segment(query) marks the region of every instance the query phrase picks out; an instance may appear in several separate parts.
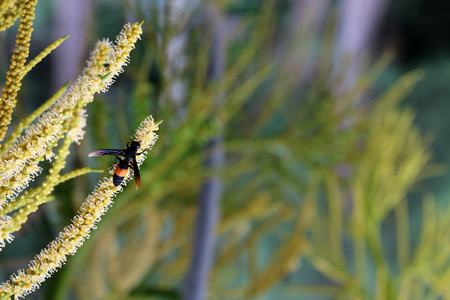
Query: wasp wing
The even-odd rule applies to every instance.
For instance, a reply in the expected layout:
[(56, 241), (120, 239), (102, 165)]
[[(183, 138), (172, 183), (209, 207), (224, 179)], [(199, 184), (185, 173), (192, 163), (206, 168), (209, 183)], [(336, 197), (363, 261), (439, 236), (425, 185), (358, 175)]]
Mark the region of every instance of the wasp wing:
[(136, 189), (138, 189), (140, 185), (140, 177), (139, 168), (137, 164), (136, 159), (133, 159), (132, 164), (133, 164), (134, 176)]
[(123, 150), (115, 149), (98, 149), (100, 150), (96, 150), (88, 154), (90, 155), (87, 156), (92, 157), (106, 155), (112, 155), (116, 156), (123, 153)]

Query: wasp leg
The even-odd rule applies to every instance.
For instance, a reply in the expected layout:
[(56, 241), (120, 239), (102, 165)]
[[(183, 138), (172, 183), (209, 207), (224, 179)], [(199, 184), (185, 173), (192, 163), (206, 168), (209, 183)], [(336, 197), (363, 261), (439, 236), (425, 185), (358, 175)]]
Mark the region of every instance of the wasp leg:
[(138, 189), (140, 185), (140, 178), (139, 167), (138, 167), (136, 159), (133, 159), (132, 164), (133, 169), (134, 173), (135, 185), (136, 189)]
[(140, 155), (144, 153), (145, 152), (150, 149), (150, 147), (145, 149), (141, 152), (140, 153), (136, 153), (136, 155)]

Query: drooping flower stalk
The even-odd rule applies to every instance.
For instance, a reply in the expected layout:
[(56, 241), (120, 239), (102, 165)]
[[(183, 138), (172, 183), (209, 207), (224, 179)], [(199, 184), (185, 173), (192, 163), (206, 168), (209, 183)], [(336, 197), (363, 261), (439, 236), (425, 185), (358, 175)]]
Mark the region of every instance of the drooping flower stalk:
[[(88, 196), (75, 217), (72, 219), (72, 223), (64, 228), (57, 238), (53, 241), (30, 262), (28, 270), (18, 270), (15, 274), (11, 276), (11, 279), (0, 286), (0, 297), (5, 298), (15, 296), (16, 298), (25, 296), (39, 287), (41, 283), (58, 269), (66, 260), (68, 255), (73, 255), (86, 239), (112, 203), (114, 197), (118, 192), (122, 190), (121, 186), (115, 187), (112, 180), (112, 176), (101, 180), (92, 194)], [(151, 116), (143, 121), (134, 135), (134, 140), (139, 140), (141, 144), (142, 149), (150, 150), (154, 144), (158, 137), (155, 132), (159, 129), (157, 123), (156, 125)], [(142, 163), (146, 155), (140, 155), (137, 159), (138, 166)], [(126, 184), (131, 178), (132, 173), (129, 171), (123, 182)]]
[(126, 24), (113, 45), (107, 41), (98, 42), (85, 69), (82, 74), (59, 100), (17, 139), (9, 149), (4, 149), (0, 155), (0, 169), (0, 207), (9, 199), (16, 195), (25, 188), (28, 184), (41, 170), (38, 164), (45, 158), (49, 159), (54, 155), (52, 150), (69, 129), (69, 125), (73, 110), (77, 107), (84, 107), (93, 100), (94, 94), (101, 92), (105, 92), (128, 62), (129, 55), (142, 31), (141, 27), (142, 23)]

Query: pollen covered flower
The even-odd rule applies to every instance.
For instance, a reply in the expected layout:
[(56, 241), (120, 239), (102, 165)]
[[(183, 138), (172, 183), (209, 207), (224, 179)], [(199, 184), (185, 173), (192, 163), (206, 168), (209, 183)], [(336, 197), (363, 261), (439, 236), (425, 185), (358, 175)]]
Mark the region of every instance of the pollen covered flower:
[(103, 82), (103, 92), (105, 92), (111, 84), (112, 84), (119, 73), (123, 72), (123, 66), (127, 65), (129, 61), (129, 57), (131, 50), (133, 50), (137, 41), (142, 33), (142, 27), (143, 22), (139, 22), (141, 23), (128, 24), (124, 26), (121, 32), (117, 37), (113, 49), (109, 54), (107, 61), (108, 66), (102, 70), (102, 75), (104, 76), (108, 75), (109, 78)]
[[(27, 0), (25, 1), (20, 1), (18, 5), (20, 19), (18, 32), (16, 39), (15, 48), (11, 58), (10, 70), (7, 72), (6, 79), (6, 85), (2, 90), (0, 101), (0, 141), (2, 141), (6, 133), (7, 128), (11, 121), (11, 116), (13, 109), (16, 105), (17, 99), (16, 101), (17, 94), (21, 86), (21, 82), (25, 74), (24, 69), (25, 63), (29, 53), (31, 34), (33, 30), (32, 26), (35, 15), (35, 6), (38, 0)], [(12, 15), (12, 19), (16, 17), (16, 15)]]
[[(22, 132), (34, 121), (52, 106), (53, 106), (58, 99), (65, 93), (69, 85), (70, 81), (69, 81), (61, 87), (54, 95), (43, 104), (30, 115), (24, 119), (20, 121), (20, 122), (15, 128), (13, 132), (8, 137), (8, 138), (2, 146), (2, 149), (0, 149), (0, 153), (2, 153), (4, 149), (10, 149), (13, 144), (19, 137)], [(16, 151), (19, 149), (15, 148), (15, 149), (11, 151)]]
[[(89, 167), (62, 174), (72, 142), (78, 143), (83, 138), (87, 115), (84, 107), (94, 99), (95, 94), (106, 91), (128, 62), (130, 53), (140, 36), (142, 23), (126, 24), (114, 43), (104, 40), (97, 42), (82, 73), (69, 87), (67, 83), (55, 95), (28, 117), (18, 124), (6, 142), (0, 146), (0, 249), (13, 239), (12, 233), (20, 229), (27, 220), (30, 214), (36, 211), (40, 205), (53, 199), (52, 193), (55, 186), (74, 177), (94, 171)], [(111, 178), (105, 178), (87, 199), (69, 225), (63, 229), (59, 236), (37, 255), (26, 271), (20, 270), (0, 286), (0, 298), (20, 298), (33, 291), (65, 262), (67, 255), (74, 254), (84, 241), (111, 204), (113, 196), (123, 188), (114, 186)], [(20, 18), (14, 51), (11, 58), (10, 68), (6, 75), (6, 82), (0, 97), (0, 141), (2, 141), (11, 122), (11, 117), (24, 76), (39, 62), (64, 41), (68, 36), (60, 38), (46, 48), (27, 64), (36, 0), (5, 0), (0, 3), (0, 31), (12, 25), (15, 19)], [(158, 129), (150, 116), (140, 126), (137, 134), (142, 141), (141, 145), (148, 151), (158, 137), (154, 132)], [(39, 163), (45, 159), (53, 161), (43, 184), (28, 190), (18, 196), (42, 170)], [(129, 180), (133, 172), (129, 172), (125, 180)], [(139, 165), (144, 158), (142, 155), (139, 159)]]
[[(26, 271), (22, 270), (18, 270), (16, 274), (12, 275), (10, 280), (4, 283), (0, 287), (0, 297), (5, 297), (9, 296), (22, 297), (37, 289), (41, 283), (52, 274), (66, 261), (68, 255), (73, 255), (88, 237), (91, 230), (95, 229), (95, 225), (100, 221), (101, 217), (111, 205), (114, 197), (118, 192), (122, 190), (121, 186), (115, 187), (111, 177), (101, 180), (91, 195), (89, 195), (79, 210), (77, 215), (72, 219), (72, 223), (63, 229), (59, 236), (37, 255), (34, 260), (30, 262), (29, 267)], [(143, 148), (147, 150), (151, 149), (158, 137), (155, 132), (159, 129), (157, 124), (155, 124), (151, 116), (145, 119), (140, 125), (134, 137), (135, 139), (139, 139)], [(137, 161), (140, 165), (145, 158), (141, 155)], [(131, 174), (129, 172), (125, 180), (130, 180)]]
[[(53, 158), (52, 149), (57, 146), (58, 141), (68, 132), (70, 123), (77, 108), (82, 108), (92, 101), (96, 93), (104, 92), (114, 82), (114, 78), (121, 72), (128, 61), (129, 54), (142, 31), (140, 23), (126, 25), (117, 38), (114, 46), (107, 41), (102, 41), (97, 43), (82, 74), (62, 96), (32, 125), (23, 134), (14, 141), (8, 142), (13, 145), (7, 149), (1, 149), (0, 158), (0, 207), (4, 205), (6, 201), (27, 187), (28, 183), (40, 172), (38, 165), (42, 160)], [(82, 137), (83, 131), (73, 132), (69, 133), (74, 136), (76, 141)]]
[(60, 181), (60, 173), (66, 164), (66, 159), (69, 154), (69, 148), (72, 142), (78, 142), (84, 131), (82, 130), (86, 122), (85, 120), (86, 116), (84, 113), (82, 108), (78, 108), (74, 111), (71, 123), (69, 125), (69, 130), (62, 146), (60, 147), (50, 170), (43, 185), (26, 192), (20, 197), (6, 204), (0, 214), (5, 214), (17, 210), (12, 217), (12, 221), (7, 225), (0, 228), (0, 246), (5, 245), (5, 241), (10, 242), (12, 239), (12, 233), (20, 229), (23, 224), (27, 221), (29, 215), (38, 209), (41, 204), (52, 199), (50, 196), (54, 188)]
[[(159, 130), (159, 125), (162, 121), (155, 123), (152, 117), (153, 116), (149, 116), (141, 123), (139, 127), (134, 136), (134, 140), (139, 141), (141, 145), (141, 149), (147, 151), (151, 149), (156, 141), (158, 137), (155, 132)], [(136, 160), (139, 166), (145, 158), (144, 155), (137, 156)]]
[(0, 3), (0, 31), (2, 31), (9, 27), (13, 25), (14, 21), (19, 17), (20, 13), (20, 7), (18, 1), (14, 0), (5, 0)]

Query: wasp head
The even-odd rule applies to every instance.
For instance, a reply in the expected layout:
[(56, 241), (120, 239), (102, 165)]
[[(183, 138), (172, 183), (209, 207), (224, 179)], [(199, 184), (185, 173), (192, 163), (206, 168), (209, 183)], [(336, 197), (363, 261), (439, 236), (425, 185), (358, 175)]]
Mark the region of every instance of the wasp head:
[(140, 149), (140, 142), (138, 141), (132, 141), (129, 147), (136, 148), (136, 149)]

